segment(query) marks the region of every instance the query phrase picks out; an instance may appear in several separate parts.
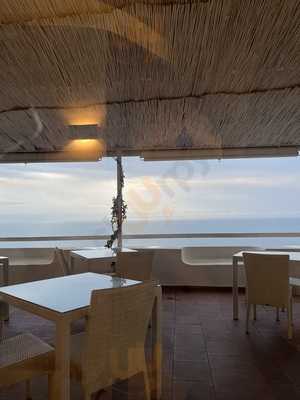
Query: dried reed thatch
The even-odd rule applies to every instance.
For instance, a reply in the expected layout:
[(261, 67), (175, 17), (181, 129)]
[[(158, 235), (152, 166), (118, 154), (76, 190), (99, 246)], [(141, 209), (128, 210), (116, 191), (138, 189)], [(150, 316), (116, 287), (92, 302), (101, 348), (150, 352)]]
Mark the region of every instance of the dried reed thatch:
[(0, 152), (56, 151), (62, 149), (70, 138), (69, 124), (99, 124), (95, 133), (106, 141), (109, 151), (135, 151), (155, 149), (281, 146), (300, 146), (300, 0), (202, 0), (196, 1), (172, 0), (105, 0), (65, 0), (2, 0), (0, 15)]

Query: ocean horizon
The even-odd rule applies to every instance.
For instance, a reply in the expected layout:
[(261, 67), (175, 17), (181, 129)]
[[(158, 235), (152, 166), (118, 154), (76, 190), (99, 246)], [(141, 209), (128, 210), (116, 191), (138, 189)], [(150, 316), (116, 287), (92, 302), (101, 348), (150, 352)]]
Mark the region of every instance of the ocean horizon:
[[(271, 218), (206, 218), (191, 220), (177, 219), (171, 220), (128, 220), (124, 225), (123, 234), (152, 234), (215, 233), (273, 233), (300, 232), (300, 218)], [(1, 223), (1, 237), (24, 237), (67, 236), (110, 235), (111, 231), (109, 221), (94, 220), (96, 221), (78, 221), (27, 223), (21, 225), (17, 223)], [(144, 239), (124, 240), (124, 246), (130, 247), (145, 247), (154, 246), (175, 248), (188, 245), (201, 246), (252, 245), (264, 247), (300, 244), (300, 238), (265, 238), (203, 238), (187, 239), (183, 238), (169, 239)], [(53, 247), (62, 245), (83, 247), (88, 246), (103, 246), (106, 241), (100, 240), (74, 241), (11, 242), (0, 242), (0, 247)]]

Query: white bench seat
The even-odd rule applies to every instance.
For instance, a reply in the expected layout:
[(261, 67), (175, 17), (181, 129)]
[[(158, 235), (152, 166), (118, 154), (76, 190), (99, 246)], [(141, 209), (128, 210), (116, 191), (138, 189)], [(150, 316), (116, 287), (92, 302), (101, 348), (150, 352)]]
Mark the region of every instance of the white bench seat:
[(196, 259), (191, 259), (187, 261), (185, 261), (186, 264), (196, 266), (201, 266), (220, 265), (231, 265), (232, 263), (232, 258), (227, 258), (221, 259), (223, 258), (212, 259), (208, 259), (194, 258)]
[(188, 265), (195, 266), (224, 266), (232, 264), (232, 256), (236, 253), (240, 251), (253, 250), (257, 250), (257, 247), (242, 247), (230, 246), (216, 247), (208, 246), (210, 247), (202, 246), (194, 246), (192, 247), (185, 247), (182, 249), (181, 256), (182, 262)]

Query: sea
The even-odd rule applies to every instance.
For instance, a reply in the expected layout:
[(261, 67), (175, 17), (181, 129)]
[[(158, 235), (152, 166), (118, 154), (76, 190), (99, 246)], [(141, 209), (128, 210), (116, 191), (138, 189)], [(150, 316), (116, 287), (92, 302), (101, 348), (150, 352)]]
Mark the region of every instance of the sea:
[[(286, 245), (300, 245), (300, 218), (273, 218), (206, 218), (190, 220), (179, 219), (161, 220), (128, 220), (124, 225), (123, 230), (124, 234), (153, 234), (218, 233), (274, 233), (299, 232), (299, 237), (259, 238), (197, 238), (153, 239), (136, 239), (124, 240), (123, 246), (130, 247), (147, 247), (180, 248), (184, 246), (248, 246), (275, 247)], [(103, 235), (109, 235), (111, 231), (109, 221), (97, 219), (93, 221), (59, 221), (32, 223), (28, 221), (22, 224), (16, 223), (0, 223), (0, 237), (23, 237), (70, 236)], [(105, 240), (78, 240), (74, 241), (52, 240), (50, 241), (8, 241), (0, 241), (0, 248), (29, 247), (54, 247), (58, 246), (67, 247), (105, 246)]]

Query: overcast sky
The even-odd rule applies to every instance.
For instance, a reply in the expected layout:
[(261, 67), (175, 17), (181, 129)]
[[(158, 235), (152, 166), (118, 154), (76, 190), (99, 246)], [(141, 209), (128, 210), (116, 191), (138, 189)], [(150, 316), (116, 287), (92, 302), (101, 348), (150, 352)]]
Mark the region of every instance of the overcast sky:
[[(150, 219), (171, 220), (175, 219), (228, 218), (242, 217), (249, 218), (282, 217), (300, 217), (300, 168), (299, 158), (256, 159), (209, 161), (145, 162), (137, 158), (127, 158), (123, 161), (125, 176), (125, 197), (128, 203), (128, 220)], [(111, 203), (111, 199), (116, 190), (116, 162), (107, 158), (98, 163), (58, 164), (0, 165), (0, 227), (19, 225), (23, 231), (33, 223), (59, 223), (71, 221), (85, 222), (109, 220)]]

